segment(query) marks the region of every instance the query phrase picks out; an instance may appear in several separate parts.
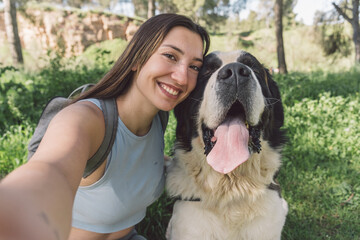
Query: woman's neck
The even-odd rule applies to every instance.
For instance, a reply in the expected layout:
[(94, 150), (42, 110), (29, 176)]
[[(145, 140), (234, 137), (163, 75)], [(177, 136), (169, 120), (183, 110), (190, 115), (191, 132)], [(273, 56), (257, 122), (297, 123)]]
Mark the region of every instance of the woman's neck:
[(158, 109), (151, 106), (145, 102), (141, 100), (142, 99), (133, 95), (130, 91), (118, 97), (116, 101), (119, 115), (122, 121), (129, 130), (133, 133), (138, 136), (142, 136), (147, 134), (151, 127), (152, 121), (158, 112)]

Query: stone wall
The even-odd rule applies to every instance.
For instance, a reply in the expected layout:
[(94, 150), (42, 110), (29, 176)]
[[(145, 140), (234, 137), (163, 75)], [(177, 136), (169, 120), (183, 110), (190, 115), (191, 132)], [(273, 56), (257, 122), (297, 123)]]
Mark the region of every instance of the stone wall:
[[(40, 9), (28, 8), (23, 11), (17, 11), (17, 17), (20, 40), (23, 48), (28, 50), (30, 49), (45, 52), (49, 49), (55, 50), (57, 49), (64, 50), (66, 56), (79, 55), (89, 46), (95, 43), (107, 40), (111, 40), (117, 38), (121, 38), (129, 40), (136, 31), (143, 20), (111, 14), (76, 10)], [(0, 44), (6, 43), (6, 35), (4, 23), (4, 13), (0, 11)]]

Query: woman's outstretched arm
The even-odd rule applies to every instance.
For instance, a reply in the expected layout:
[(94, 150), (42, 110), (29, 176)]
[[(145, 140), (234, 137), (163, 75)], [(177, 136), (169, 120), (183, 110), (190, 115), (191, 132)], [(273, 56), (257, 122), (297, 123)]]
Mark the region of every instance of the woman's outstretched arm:
[(30, 161), (12, 172), (0, 182), (0, 239), (15, 240), (67, 240), (71, 228), (71, 222), (73, 201), (87, 161), (98, 149), (104, 137), (104, 120), (101, 110), (91, 103), (85, 102), (80, 102), (67, 107), (54, 117), (37, 151)]

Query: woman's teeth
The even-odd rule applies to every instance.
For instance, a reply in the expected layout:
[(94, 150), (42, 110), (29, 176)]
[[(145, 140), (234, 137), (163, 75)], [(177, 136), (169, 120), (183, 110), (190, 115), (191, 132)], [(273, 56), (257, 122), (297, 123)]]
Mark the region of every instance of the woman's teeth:
[(179, 93), (179, 91), (169, 87), (167, 85), (161, 84), (160, 85), (165, 91), (174, 96), (177, 96)]

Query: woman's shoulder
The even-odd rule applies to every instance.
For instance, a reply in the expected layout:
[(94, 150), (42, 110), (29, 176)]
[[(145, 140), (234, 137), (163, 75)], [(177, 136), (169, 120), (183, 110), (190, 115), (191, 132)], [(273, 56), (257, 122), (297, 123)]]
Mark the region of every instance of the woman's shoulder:
[(93, 103), (84, 101), (85, 102), (77, 102), (70, 105), (61, 110), (51, 121), (41, 142), (37, 151), (31, 161), (38, 159), (46, 159), (43, 161), (53, 162), (59, 165), (63, 170), (65, 175), (72, 179), (81, 177), (88, 159), (93, 156), (101, 144), (104, 137), (105, 129), (104, 119), (101, 110), (95, 105)]
[(102, 113), (100, 101), (96, 99), (85, 99), (87, 100), (82, 100), (74, 103), (65, 108), (64, 110), (67, 110), (70, 115), (76, 116), (80, 118), (80, 119), (95, 120), (103, 120), (103, 115)]
[(89, 102), (95, 105), (100, 109), (102, 109), (100, 100), (95, 98), (90, 98), (86, 99), (83, 99), (77, 102)]
[(63, 129), (63, 131), (70, 131), (79, 134), (84, 137), (90, 137), (94, 135), (93, 133), (99, 134), (100, 136), (104, 134), (105, 130), (105, 124), (103, 114), (101, 110), (98, 106), (91, 102), (87, 101), (80, 101), (69, 105), (63, 109), (54, 117), (50, 123), (49, 128), (56, 128)]

